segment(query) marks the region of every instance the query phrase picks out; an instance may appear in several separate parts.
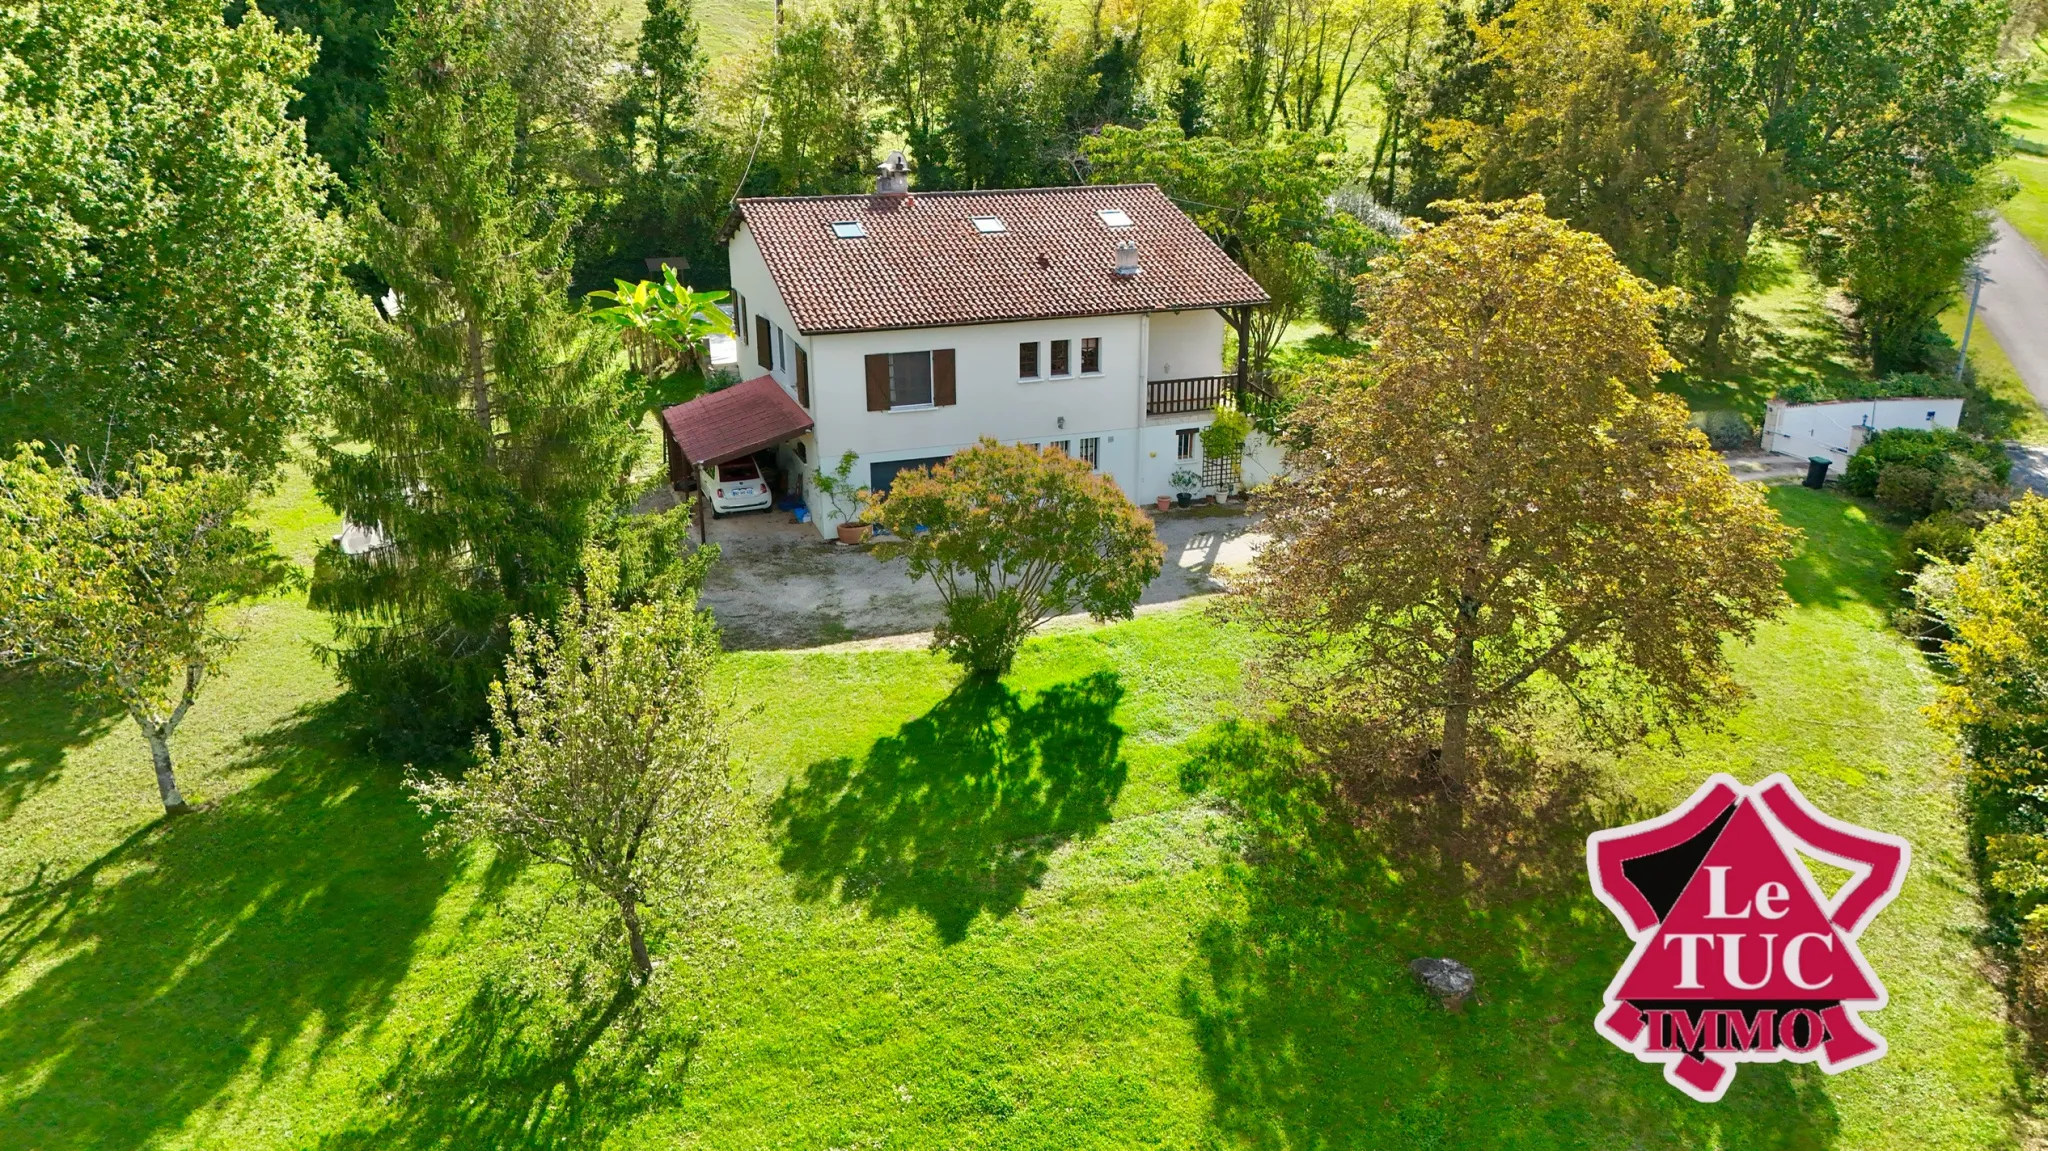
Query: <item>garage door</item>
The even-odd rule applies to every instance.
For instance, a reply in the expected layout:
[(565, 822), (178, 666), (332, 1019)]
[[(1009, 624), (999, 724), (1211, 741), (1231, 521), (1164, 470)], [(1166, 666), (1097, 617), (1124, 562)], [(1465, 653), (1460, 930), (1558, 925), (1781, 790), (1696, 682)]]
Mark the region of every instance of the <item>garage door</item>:
[(872, 463), (870, 489), (878, 495), (886, 493), (889, 489), (898, 473), (907, 470), (931, 466), (945, 462), (950, 456), (939, 456)]

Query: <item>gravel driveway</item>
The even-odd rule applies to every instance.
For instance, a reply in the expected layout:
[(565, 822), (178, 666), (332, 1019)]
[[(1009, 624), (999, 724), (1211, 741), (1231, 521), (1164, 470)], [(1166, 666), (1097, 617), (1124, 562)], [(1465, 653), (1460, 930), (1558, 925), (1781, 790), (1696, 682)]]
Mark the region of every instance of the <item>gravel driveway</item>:
[[(911, 581), (901, 561), (879, 562), (869, 549), (821, 542), (812, 526), (788, 523), (788, 514), (774, 511), (713, 521), (709, 538), (721, 548), (721, 558), (708, 577), (702, 600), (722, 625), (728, 647), (749, 650), (800, 648), (930, 631), (939, 619), (939, 600), (929, 581)], [(1251, 517), (1216, 507), (1156, 515), (1156, 529), (1168, 552), (1160, 576), (1146, 589), (1141, 605), (1166, 604), (1220, 591), (1217, 577), (1246, 564), (1264, 542)]]

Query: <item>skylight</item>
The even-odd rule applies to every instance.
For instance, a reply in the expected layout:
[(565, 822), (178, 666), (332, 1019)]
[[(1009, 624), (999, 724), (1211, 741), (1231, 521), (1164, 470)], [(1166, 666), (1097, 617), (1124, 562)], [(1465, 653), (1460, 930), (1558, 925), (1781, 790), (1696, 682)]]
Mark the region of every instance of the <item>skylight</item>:
[(978, 232), (985, 234), (1001, 233), (1006, 231), (1005, 223), (999, 218), (990, 216), (971, 217), (971, 222)]
[(864, 238), (866, 234), (863, 225), (858, 221), (836, 221), (830, 225), (835, 236), (842, 239)]
[(1116, 208), (1100, 209), (1097, 214), (1106, 226), (1114, 228), (1132, 227), (1132, 220), (1124, 210)]

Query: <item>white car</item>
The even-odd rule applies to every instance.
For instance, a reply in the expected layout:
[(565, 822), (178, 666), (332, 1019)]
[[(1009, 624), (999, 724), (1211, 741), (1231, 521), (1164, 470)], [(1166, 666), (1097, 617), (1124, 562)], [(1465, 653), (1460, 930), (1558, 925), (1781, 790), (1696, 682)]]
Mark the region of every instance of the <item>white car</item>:
[(699, 487), (708, 497), (708, 506), (714, 517), (737, 512), (767, 510), (773, 506), (773, 493), (752, 458), (743, 458), (700, 468)]

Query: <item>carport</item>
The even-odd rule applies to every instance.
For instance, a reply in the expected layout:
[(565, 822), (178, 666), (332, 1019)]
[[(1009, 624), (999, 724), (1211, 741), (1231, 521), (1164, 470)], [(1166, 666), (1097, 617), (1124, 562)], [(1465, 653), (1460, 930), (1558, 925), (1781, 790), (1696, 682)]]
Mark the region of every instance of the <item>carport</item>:
[[(670, 481), (678, 491), (694, 487), (698, 471), (705, 466), (738, 459), (769, 448), (809, 431), (815, 423), (771, 375), (762, 375), (662, 411)], [(704, 500), (698, 499), (695, 511), (700, 542), (704, 537)]]

